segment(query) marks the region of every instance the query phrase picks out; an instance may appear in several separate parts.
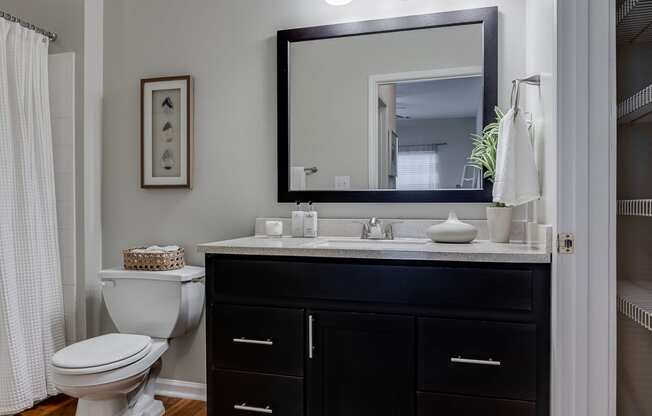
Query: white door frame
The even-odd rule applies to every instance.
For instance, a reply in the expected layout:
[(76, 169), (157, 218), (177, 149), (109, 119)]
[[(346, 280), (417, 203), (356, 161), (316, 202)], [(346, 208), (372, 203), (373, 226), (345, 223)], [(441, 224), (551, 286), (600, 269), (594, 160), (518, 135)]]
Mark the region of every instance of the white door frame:
[(576, 238), (576, 249), (573, 255), (553, 255), (553, 318), (552, 415), (557, 416), (616, 416), (616, 368), (615, 247), (615, 138), (616, 134), (615, 87), (615, 0), (557, 0), (558, 48), (558, 171), (557, 232), (572, 232)]
[(468, 67), (461, 67), (430, 70), (382, 74), (373, 74), (369, 76), (368, 85), (368, 165), (370, 189), (378, 189), (379, 185), (378, 180), (379, 175), (378, 170), (378, 159), (379, 151), (377, 139), (378, 137), (378, 101), (379, 97), (378, 90), (378, 85), (403, 81), (424, 81), (440, 79), (447, 79), (466, 78), (480, 76), (484, 74), (482, 66), (472, 66)]

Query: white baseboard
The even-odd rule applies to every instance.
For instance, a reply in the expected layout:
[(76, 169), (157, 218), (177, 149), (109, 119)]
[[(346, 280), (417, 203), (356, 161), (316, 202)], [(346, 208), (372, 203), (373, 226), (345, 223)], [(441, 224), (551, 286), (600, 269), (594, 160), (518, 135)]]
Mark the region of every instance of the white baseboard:
[(202, 383), (191, 382), (176, 380), (162, 378), (158, 378), (156, 382), (156, 394), (163, 396), (184, 399), (206, 401), (206, 384)]

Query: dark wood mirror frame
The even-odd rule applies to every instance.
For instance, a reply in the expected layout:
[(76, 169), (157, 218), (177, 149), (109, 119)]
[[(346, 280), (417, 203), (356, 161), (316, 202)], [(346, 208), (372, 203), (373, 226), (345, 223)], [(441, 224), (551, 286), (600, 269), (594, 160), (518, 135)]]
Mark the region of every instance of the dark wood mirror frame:
[(476, 24), (483, 24), (484, 81), (483, 126), (495, 118), (494, 109), (497, 104), (498, 72), (498, 7), (489, 7), (429, 14), (332, 25), (283, 30), (277, 33), (278, 77), (278, 202), (312, 201), (317, 202), (361, 203), (421, 203), (428, 202), (451, 203), (455, 202), (474, 203), (486, 203), (492, 201), (492, 183), (485, 179), (482, 190), (443, 190), (421, 191), (380, 190), (356, 191), (338, 191), (316, 190), (290, 191), (290, 121), (289, 78), (290, 43), (296, 42), (431, 28)]

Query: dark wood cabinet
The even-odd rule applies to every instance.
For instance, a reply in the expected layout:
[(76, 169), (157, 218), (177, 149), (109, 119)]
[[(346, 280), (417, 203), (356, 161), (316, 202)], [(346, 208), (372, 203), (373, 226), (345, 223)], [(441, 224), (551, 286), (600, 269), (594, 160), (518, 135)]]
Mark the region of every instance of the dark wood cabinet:
[(419, 392), (417, 395), (417, 416), (536, 416), (536, 406), (534, 402), (484, 398), (480, 397), (440, 394), (425, 393)]
[(212, 365), (216, 368), (241, 370), (284, 375), (303, 376), (304, 368), (304, 310), (263, 307), (223, 305), (217, 305), (212, 310), (211, 320), (220, 323), (212, 339), (212, 343), (209, 353)]
[(211, 373), (211, 381), (214, 385), (209, 388), (209, 414), (223, 416), (240, 416), (248, 414), (267, 414), (289, 416), (304, 416), (303, 382), (302, 378), (223, 370), (216, 370)]
[[(464, 263), (453, 265), (449, 263), (358, 260), (354, 262), (344, 260), (336, 261), (324, 258), (289, 258), (285, 261), (272, 257), (248, 261), (236, 256), (229, 258), (224, 258), (210, 266), (215, 274), (223, 277), (213, 284), (214, 295), (227, 298), (257, 297), (267, 299), (311, 299), (317, 301), (331, 301), (402, 305), (465, 310), (522, 311), (533, 311), (534, 270), (528, 267), (514, 267), (506, 264), (489, 267), (476, 264)], [(225, 280), (226, 276), (238, 276)]]
[(413, 414), (414, 400), (414, 318), (403, 316), (317, 311), (308, 311), (313, 333), (312, 342), (314, 348), (308, 362), (307, 379), (308, 414), (312, 416), (401, 416)]
[(268, 413), (293, 416), (476, 416), (549, 416), (550, 344), (550, 273), (548, 264), (508, 264), (249, 256), (207, 254), (207, 348), (208, 410), (210, 416)]
[(535, 401), (537, 396), (536, 385), (536, 325), (530, 324), (443, 319), (420, 318), (418, 326), (419, 339), (418, 354), (418, 378), (419, 390), (453, 393)]

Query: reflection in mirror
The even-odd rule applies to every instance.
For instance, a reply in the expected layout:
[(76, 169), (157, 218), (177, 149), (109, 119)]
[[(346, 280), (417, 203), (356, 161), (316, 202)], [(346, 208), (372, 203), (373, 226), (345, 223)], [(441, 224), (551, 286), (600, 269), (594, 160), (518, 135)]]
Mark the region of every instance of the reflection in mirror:
[(468, 159), (472, 149), (472, 134), (481, 132), (484, 112), (483, 33), (481, 24), (461, 25), (290, 43), (289, 75), (290, 106), (290, 190), (305, 190), (481, 190), (483, 186), (482, 172), (469, 164)]
[(482, 172), (469, 164), (468, 159), (473, 147), (472, 135), (479, 133), (482, 128), (482, 110), (483, 80), (480, 75), (460, 78), (425, 80), (406, 80), (376, 85), (378, 93), (377, 127), (369, 141), (370, 148), (377, 147), (369, 154), (371, 189), (426, 190), (482, 189)]

